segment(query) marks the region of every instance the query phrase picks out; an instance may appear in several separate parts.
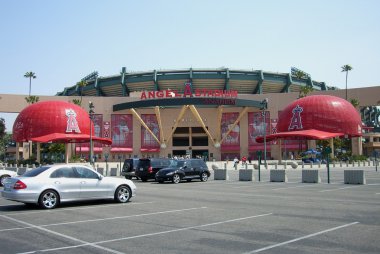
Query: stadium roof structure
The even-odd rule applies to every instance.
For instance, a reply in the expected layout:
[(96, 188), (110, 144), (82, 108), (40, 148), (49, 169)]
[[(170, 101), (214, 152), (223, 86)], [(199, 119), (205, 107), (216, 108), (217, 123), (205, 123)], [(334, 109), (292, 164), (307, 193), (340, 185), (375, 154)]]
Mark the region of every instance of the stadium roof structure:
[(265, 72), (261, 70), (234, 70), (226, 68), (206, 69), (193, 69), (193, 68), (178, 70), (156, 70), (145, 72), (127, 72), (124, 66), (121, 72), (117, 75), (105, 77), (99, 77), (96, 72), (92, 73), (82, 80), (86, 81), (86, 86), (80, 87), (78, 84), (64, 89), (64, 91), (57, 93), (57, 96), (91, 96), (120, 97), (129, 96), (131, 92), (152, 91), (157, 91), (171, 89), (181, 91), (184, 83), (191, 82), (193, 89), (235, 90), (240, 94), (256, 94), (279, 93), (299, 92), (302, 87), (308, 86), (318, 91), (324, 90), (328, 90), (326, 84), (322, 82), (313, 81), (310, 76), (299, 78), (289, 73), (283, 73)]

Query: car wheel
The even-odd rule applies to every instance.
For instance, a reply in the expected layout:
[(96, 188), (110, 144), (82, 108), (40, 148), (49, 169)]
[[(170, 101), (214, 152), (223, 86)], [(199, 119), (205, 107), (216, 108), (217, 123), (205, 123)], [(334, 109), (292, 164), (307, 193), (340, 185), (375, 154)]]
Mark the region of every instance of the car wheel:
[(5, 180), (11, 176), (8, 175), (2, 175), (0, 178), (0, 186), (4, 186)]
[(38, 202), (41, 208), (46, 209), (54, 209), (59, 203), (59, 196), (57, 192), (53, 190), (46, 190), (40, 195), (39, 200)]
[(124, 203), (128, 202), (132, 194), (131, 195), (131, 191), (129, 187), (125, 185), (122, 185), (117, 188), (115, 192), (115, 201), (119, 202), (120, 203)]
[(204, 182), (208, 180), (208, 176), (207, 173), (203, 172), (201, 175), (201, 181)]
[(181, 180), (180, 176), (178, 174), (174, 174), (172, 178), (172, 182), (176, 184), (178, 184)]

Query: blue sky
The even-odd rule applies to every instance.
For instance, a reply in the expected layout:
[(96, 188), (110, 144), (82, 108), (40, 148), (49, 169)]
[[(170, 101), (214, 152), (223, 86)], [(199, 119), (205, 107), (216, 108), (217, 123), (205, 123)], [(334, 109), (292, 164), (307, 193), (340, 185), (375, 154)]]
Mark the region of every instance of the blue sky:
[[(28, 71), (36, 72), (37, 78), (32, 81), (32, 95), (53, 95), (74, 84), (92, 71), (98, 71), (100, 76), (116, 75), (124, 65), (130, 71), (147, 71), (156, 69), (199, 68), (211, 68), (226, 67), (232, 69), (249, 69), (288, 73), (293, 66), (303, 70), (311, 75), (314, 80), (323, 81), (330, 86), (345, 88), (345, 74), (341, 72), (341, 65), (349, 64), (354, 68), (349, 74), (348, 87), (363, 87), (380, 85), (380, 77), (377, 73), (380, 65), (380, 1), (374, 0), (353, 1), (349, 0), (326, 0), (313, 1), (303, 0), (273, 1), (237, 0), (233, 1), (215, 0), (163, 0), (147, 1), (111, 0), (107, 1), (91, 0), (42, 1), (0, 0), (0, 29), (1, 33), (0, 48), (0, 94), (27, 94), (29, 82), (23, 75)], [(11, 122), (9, 116), (0, 112), (1, 117)]]

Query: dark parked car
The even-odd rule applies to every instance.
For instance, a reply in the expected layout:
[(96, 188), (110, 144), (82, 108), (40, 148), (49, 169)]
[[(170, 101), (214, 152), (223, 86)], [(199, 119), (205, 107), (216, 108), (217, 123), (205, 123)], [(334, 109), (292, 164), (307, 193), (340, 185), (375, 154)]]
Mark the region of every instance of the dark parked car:
[(137, 168), (139, 160), (138, 158), (132, 158), (130, 159), (126, 159), (124, 162), (121, 174), (123, 177), (124, 175), (126, 179), (131, 179), (134, 177), (139, 178), (137, 177), (136, 177), (135, 172)]
[(172, 159), (164, 158), (148, 158), (146, 159), (139, 159), (139, 160), (136, 171), (135, 170), (135, 175), (143, 181), (145, 182), (149, 179), (155, 179), (155, 175), (160, 169), (169, 167), (171, 163), (173, 160)]
[(169, 168), (164, 168), (158, 171), (155, 178), (160, 183), (167, 181), (171, 181), (174, 183), (178, 183), (182, 180), (190, 181), (194, 179), (199, 179), (202, 181), (207, 181), (210, 175), (210, 172), (206, 164), (203, 160), (199, 159), (187, 159), (183, 160), (173, 161)]

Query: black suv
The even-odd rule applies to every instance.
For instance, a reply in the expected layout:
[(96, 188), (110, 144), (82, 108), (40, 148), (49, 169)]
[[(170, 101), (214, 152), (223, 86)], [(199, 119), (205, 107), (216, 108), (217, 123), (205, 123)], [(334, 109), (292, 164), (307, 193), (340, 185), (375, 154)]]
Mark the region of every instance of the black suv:
[(126, 159), (124, 162), (123, 167), (121, 173), (122, 176), (125, 176), (126, 179), (131, 179), (134, 177), (139, 178), (137, 177), (136, 177), (135, 172), (137, 168), (139, 160), (138, 158), (132, 158), (130, 159)]
[(169, 167), (171, 163), (173, 160), (172, 159), (164, 158), (150, 158), (146, 159), (139, 159), (139, 160), (136, 171), (135, 172), (136, 177), (140, 178), (141, 180), (145, 182), (149, 179), (155, 179), (155, 175), (160, 169)]
[(174, 183), (178, 183), (182, 180), (190, 181), (194, 179), (199, 179), (202, 181), (207, 181), (210, 176), (210, 172), (206, 164), (203, 160), (199, 159), (186, 159), (182, 160), (174, 161), (168, 168), (164, 168), (158, 171), (155, 177), (156, 181), (160, 183), (168, 180)]

